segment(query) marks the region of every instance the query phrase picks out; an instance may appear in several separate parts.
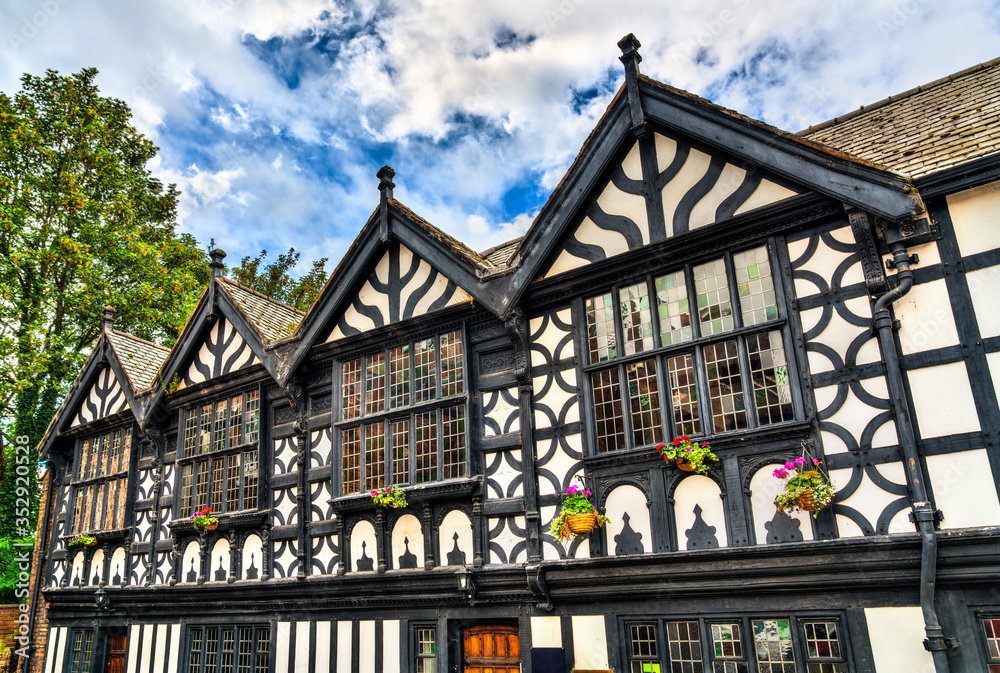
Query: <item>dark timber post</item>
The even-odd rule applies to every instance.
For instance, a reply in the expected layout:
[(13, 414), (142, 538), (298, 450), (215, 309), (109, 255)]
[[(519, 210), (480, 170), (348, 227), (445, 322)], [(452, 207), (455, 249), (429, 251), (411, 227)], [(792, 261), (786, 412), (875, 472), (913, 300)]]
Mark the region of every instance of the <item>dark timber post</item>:
[(391, 180), (396, 174), (390, 166), (386, 165), (379, 169), (377, 176), (379, 178), (380, 204), (379, 237), (383, 243), (388, 241), (388, 201), (393, 198), (393, 189), (395, 185)]

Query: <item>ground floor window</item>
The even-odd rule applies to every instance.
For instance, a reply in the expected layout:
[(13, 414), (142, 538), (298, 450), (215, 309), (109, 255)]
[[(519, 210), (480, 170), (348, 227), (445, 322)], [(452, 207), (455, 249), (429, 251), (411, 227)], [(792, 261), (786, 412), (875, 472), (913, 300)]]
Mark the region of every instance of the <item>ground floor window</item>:
[(225, 626), (188, 626), (188, 673), (269, 673), (269, 663), (270, 625), (229, 625)]
[(759, 673), (796, 673), (802, 663), (807, 673), (848, 673), (840, 619), (835, 617), (811, 617), (779, 616), (762, 618), (703, 619), (675, 620), (662, 619), (634, 621), (626, 623), (629, 666), (630, 673), (747, 673), (751, 660)]
[(415, 645), (414, 666), (416, 673), (437, 673), (436, 629), (435, 625), (416, 625), (414, 629), (414, 641)]
[(1000, 618), (983, 618), (983, 624), (985, 635), (987, 649), (988, 665), (988, 673), (1000, 673)]
[(70, 642), (70, 664), (69, 673), (89, 673), (92, 669), (94, 631), (91, 629), (75, 630), (72, 635)]

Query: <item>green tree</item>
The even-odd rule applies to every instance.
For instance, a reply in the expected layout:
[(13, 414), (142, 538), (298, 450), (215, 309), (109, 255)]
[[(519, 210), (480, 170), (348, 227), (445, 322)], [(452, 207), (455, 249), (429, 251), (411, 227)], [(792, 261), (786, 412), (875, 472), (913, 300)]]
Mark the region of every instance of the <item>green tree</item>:
[(293, 247), (286, 253), (280, 254), (275, 262), (267, 264), (263, 263), (268, 253), (265, 249), (256, 258), (244, 257), (239, 267), (229, 269), (228, 274), (239, 283), (265, 295), (304, 311), (308, 310), (323, 287), (327, 279), (325, 264), (329, 258), (323, 258), (313, 262), (311, 270), (296, 280), (288, 272), (298, 261), (300, 254)]
[[(163, 343), (175, 340), (208, 277), (206, 257), (193, 237), (176, 232), (177, 189), (172, 185), (165, 188), (146, 167), (158, 149), (131, 125), (131, 111), (123, 101), (101, 96), (95, 83), (96, 69), (86, 69), (68, 77), (51, 70), (41, 77), (24, 74), (20, 91), (12, 97), (0, 93), (0, 428), (8, 445), (15, 436), (27, 435), (33, 448), (39, 442), (59, 403), (86, 358), (86, 352), (99, 333), (103, 307), (110, 304), (118, 310), (117, 328)], [(1, 485), (4, 498), (0, 505), (0, 537), (12, 534), (10, 483)]]

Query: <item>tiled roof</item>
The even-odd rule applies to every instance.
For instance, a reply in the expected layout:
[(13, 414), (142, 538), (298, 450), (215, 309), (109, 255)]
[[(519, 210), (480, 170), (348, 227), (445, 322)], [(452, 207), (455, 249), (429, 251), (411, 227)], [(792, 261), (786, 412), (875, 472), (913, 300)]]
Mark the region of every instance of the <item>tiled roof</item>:
[(1000, 58), (984, 63), (916, 88), (799, 132), (800, 136), (850, 153), (867, 160), (885, 165), (912, 178), (917, 178), (1000, 151)]
[(294, 332), (303, 318), (304, 313), (294, 308), (248, 288), (228, 278), (221, 278), (221, 286), (238, 305), (266, 339), (273, 340), (286, 336)]
[(123, 332), (112, 330), (107, 333), (110, 342), (125, 372), (129, 379), (134, 391), (138, 392), (151, 386), (160, 368), (166, 360), (170, 353), (168, 349)]
[(489, 249), (479, 255), (495, 267), (502, 267), (507, 266), (519, 249), (522, 241), (524, 237), (520, 237)]

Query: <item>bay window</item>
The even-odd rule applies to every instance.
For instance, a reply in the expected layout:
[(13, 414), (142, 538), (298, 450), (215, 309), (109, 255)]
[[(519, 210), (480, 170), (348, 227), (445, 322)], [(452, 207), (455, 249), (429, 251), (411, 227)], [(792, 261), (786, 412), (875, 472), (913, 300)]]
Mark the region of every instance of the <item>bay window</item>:
[(128, 474), (131, 458), (132, 430), (131, 426), (84, 439), (78, 445), (73, 476), (73, 492), (74, 500), (71, 532), (75, 535), (100, 531), (122, 529), (125, 525), (126, 502), (128, 495)]
[(461, 330), (453, 330), (340, 362), (340, 420), (337, 425), (341, 452), (341, 495), (347, 495), (379, 489), (388, 484), (409, 485), (467, 476), (467, 404), (465, 362)]
[(681, 435), (706, 435), (748, 429), (793, 420), (794, 416), (779, 288), (774, 283), (770, 245), (764, 245), (665, 273), (654, 273), (640, 280), (585, 299), (587, 359), (584, 369), (592, 397), (596, 452), (653, 445)]

